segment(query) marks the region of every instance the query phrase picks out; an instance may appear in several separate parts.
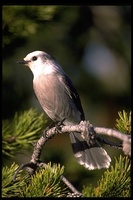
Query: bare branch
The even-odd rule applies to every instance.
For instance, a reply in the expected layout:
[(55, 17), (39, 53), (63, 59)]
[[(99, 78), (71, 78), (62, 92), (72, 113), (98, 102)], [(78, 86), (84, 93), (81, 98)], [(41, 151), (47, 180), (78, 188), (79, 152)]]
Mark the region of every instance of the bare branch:
[[(32, 163), (36, 163), (39, 160), (41, 153), (43, 147), (46, 142), (55, 135), (58, 134), (62, 134), (68, 132), (66, 133), (73, 132), (80, 132), (83, 138), (87, 140), (91, 139), (95, 137), (95, 139), (97, 134), (107, 135), (113, 137), (115, 137), (123, 141), (123, 150), (126, 155), (131, 155), (131, 136), (124, 134), (116, 130), (111, 129), (107, 128), (98, 127), (94, 127), (88, 122), (90, 121), (81, 121), (80, 124), (76, 125), (70, 125), (64, 126), (66, 125), (60, 125), (57, 129), (57, 127), (50, 128), (49, 130), (44, 131), (43, 136), (39, 139), (34, 148), (34, 151), (31, 160)], [(88, 135), (85, 135), (86, 132), (88, 132)], [(95, 133), (93, 134), (92, 135), (92, 130)], [(110, 143), (110, 147), (112, 142)], [(126, 148), (126, 152), (125, 150)]]
[(68, 181), (62, 174), (62, 178), (61, 176), (63, 182), (65, 183), (72, 192), (73, 193), (68, 193), (67, 197), (80, 197), (83, 195)]
[(122, 146), (123, 148), (122, 149), (125, 155), (127, 155), (131, 156), (131, 135), (124, 134), (116, 130), (107, 128), (98, 127), (94, 127), (94, 130), (96, 133), (97, 134), (107, 135), (111, 137), (115, 137), (122, 141), (123, 141)]
[[(60, 133), (78, 132), (81, 133), (82, 137), (87, 140), (93, 137), (94, 136), (95, 138), (99, 136), (96, 135), (106, 135), (108, 136), (117, 138), (122, 141), (123, 150), (125, 154), (130, 156), (131, 154), (131, 136), (126, 134), (124, 134), (116, 130), (107, 128), (99, 127), (94, 127), (88, 122), (90, 121), (81, 121), (80, 124), (76, 125), (63, 126), (65, 125), (60, 125), (58, 130), (56, 127), (54, 127), (50, 129), (46, 132), (46, 137), (49, 138), (53, 137), (55, 134)], [(110, 141), (108, 141), (108, 144), (111, 146), (116, 146)], [(86, 135), (84, 134), (88, 132), (88, 135)], [(104, 141), (106, 140), (103, 140), (104, 144), (105, 143)], [(91, 133), (94, 132), (94, 134)], [(120, 147), (119, 145), (118, 148)], [(107, 145), (107, 142), (106, 143)]]
[(122, 133), (116, 130), (107, 128), (99, 127), (94, 127), (94, 131), (98, 134), (106, 135), (110, 136), (115, 137), (123, 141), (125, 141), (129, 140), (129, 135), (125, 134)]
[[(45, 130), (42, 137), (40, 138), (34, 147), (34, 149), (31, 160), (30, 162), (35, 164), (35, 163), (39, 162), (40, 156), (45, 143), (56, 134), (60, 134), (72, 132), (79, 132), (84, 139), (88, 141), (93, 139), (97, 139), (98, 135), (102, 134), (103, 135), (107, 135), (111, 137), (115, 137), (123, 141), (122, 145), (122, 149), (125, 154), (127, 155), (131, 155), (131, 136), (124, 134), (116, 130), (106, 128), (98, 127), (94, 127), (88, 122), (90, 121), (81, 121), (79, 124), (75, 125), (70, 125), (64, 126), (66, 125), (61, 125), (54, 127), (50, 128), (49, 130)], [(100, 141), (110, 145), (111, 146), (116, 146), (117, 148), (117, 145), (116, 145), (110, 141), (108, 141), (106, 140), (106, 143), (104, 139)], [(32, 175), (32, 170), (31, 172)], [(31, 169), (33, 170), (35, 169)], [(118, 147), (119, 149), (119, 146)]]
[[(34, 148), (32, 156), (30, 162), (26, 164), (22, 164), (16, 171), (14, 175), (14, 181), (19, 171), (23, 169), (26, 166), (29, 174), (33, 174), (39, 166), (45, 165), (46, 164), (39, 160), (43, 148), (46, 142), (57, 134), (60, 134), (74, 132), (79, 132), (83, 138), (85, 140), (89, 142), (94, 140), (98, 140), (113, 147), (122, 148), (124, 154), (131, 156), (131, 136), (129, 135), (124, 134), (116, 130), (111, 129), (107, 128), (98, 127), (94, 127), (88, 122), (90, 121), (81, 121), (79, 124), (75, 125), (61, 125), (63, 124), (56, 125), (56, 126), (49, 129), (46, 129), (41, 137), (34, 146)], [(74, 196), (72, 195), (79, 197), (81, 196), (81, 192), (80, 194), (65, 177), (62, 177), (62, 181), (71, 189), (72, 193), (70, 196)], [(105, 139), (100, 136), (101, 134), (104, 135), (117, 138), (122, 141), (122, 146), (116, 144), (111, 141)]]

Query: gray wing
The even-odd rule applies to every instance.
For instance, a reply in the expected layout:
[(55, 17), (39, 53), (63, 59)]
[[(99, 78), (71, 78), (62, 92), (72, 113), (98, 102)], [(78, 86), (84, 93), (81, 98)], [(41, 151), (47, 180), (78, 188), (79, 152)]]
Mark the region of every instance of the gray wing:
[(83, 109), (81, 103), (80, 98), (77, 91), (74, 86), (70, 78), (65, 74), (66, 75), (61, 76), (60, 80), (61, 82), (61, 83), (66, 90), (68, 94), (73, 101), (78, 111), (80, 112), (81, 116), (81, 120), (84, 120), (85, 118)]
[[(75, 133), (70, 133), (70, 138), (72, 146), (73, 152), (79, 164), (83, 165), (86, 168), (90, 170), (96, 169), (107, 168), (110, 166), (111, 159), (110, 158), (106, 151), (102, 148), (98, 142), (99, 141), (94, 140), (92, 144), (89, 143), (82, 138), (80, 133), (79, 133), (73, 132)], [(67, 91), (69, 95), (72, 99), (76, 106), (78, 110), (81, 114), (81, 120), (85, 120), (83, 109), (81, 103), (79, 96), (70, 79), (68, 76), (64, 76), (62, 81), (65, 85)]]

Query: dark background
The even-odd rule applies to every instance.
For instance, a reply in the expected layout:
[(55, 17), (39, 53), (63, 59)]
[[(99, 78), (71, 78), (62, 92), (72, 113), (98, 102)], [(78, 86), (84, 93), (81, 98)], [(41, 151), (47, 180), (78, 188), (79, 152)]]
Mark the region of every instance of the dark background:
[[(2, 27), (3, 35), (3, 54), (2, 77), (3, 81), (2, 86), (2, 119), (13, 119), (15, 112), (26, 110), (32, 108), (36, 108), (41, 112), (43, 112), (33, 92), (32, 83), (32, 73), (27, 67), (19, 65), (15, 62), (22, 59), (29, 53), (36, 50), (41, 50), (53, 55), (72, 80), (80, 96), (86, 119), (90, 121), (94, 126), (99, 126), (111, 128), (115, 128), (116, 120), (119, 111), (125, 110), (126, 112), (130, 112), (131, 94), (131, 40), (131, 6), (43, 6), (3, 6), (2, 11), (2, 15), (3, 23)], [(92, 184), (96, 185), (97, 181), (101, 176), (104, 170), (89, 171), (85, 169), (77, 163), (73, 155), (68, 135), (61, 135), (50, 140), (46, 146), (43, 158), (46, 162), (59, 163), (65, 166), (65, 171), (67, 178), (71, 181), (80, 189), (84, 185)], [(19, 164), (29, 160), (31, 153), (23, 151), (13, 159)], [(104, 146), (112, 159), (112, 165), (114, 162), (114, 157), (122, 153), (120, 150), (113, 149), (107, 146)]]

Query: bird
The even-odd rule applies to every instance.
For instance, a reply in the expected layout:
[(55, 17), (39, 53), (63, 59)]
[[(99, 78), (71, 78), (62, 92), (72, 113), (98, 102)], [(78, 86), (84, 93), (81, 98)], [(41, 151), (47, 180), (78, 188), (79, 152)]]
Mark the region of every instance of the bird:
[[(65, 72), (61, 66), (53, 56), (43, 51), (37, 50), (27, 54), (26, 57), (19, 61), (18, 62), (19, 64), (23, 64), (29, 67), (33, 74), (33, 86), (34, 92), (40, 104), (44, 111), (52, 121), (56, 123), (63, 121), (63, 125), (76, 125), (85, 120), (85, 115), (82, 107), (80, 98), (78, 93), (74, 85), (69, 77)], [(92, 170), (104, 168), (109, 168), (111, 160), (110, 156), (107, 153), (102, 147), (96, 139), (91, 144), (83, 138), (79, 132), (70, 132), (69, 134), (73, 152), (76, 158), (78, 163), (83, 166), (88, 170)]]

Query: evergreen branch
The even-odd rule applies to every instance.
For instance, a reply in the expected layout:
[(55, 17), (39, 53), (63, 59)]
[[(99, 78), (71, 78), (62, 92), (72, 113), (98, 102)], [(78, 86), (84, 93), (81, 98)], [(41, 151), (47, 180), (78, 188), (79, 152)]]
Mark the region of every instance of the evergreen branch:
[(130, 175), (131, 171), (131, 160), (126, 156), (123, 157), (120, 155), (119, 159), (115, 158), (115, 167), (111, 166), (111, 170), (107, 169), (104, 173), (102, 177), (97, 183), (97, 187), (93, 188), (92, 185), (85, 187), (84, 188), (82, 192), (83, 195), (87, 197), (130, 197), (131, 195), (131, 179)]
[[(89, 142), (97, 138), (97, 134), (105, 134), (111, 136), (116, 137), (122, 140), (124, 140), (123, 143), (126, 142), (126, 145), (129, 146), (131, 145), (131, 138), (128, 136), (115, 130), (103, 128), (96, 127), (92, 128), (94, 127), (87, 121), (81, 121), (80, 124), (71, 126), (65, 126), (61, 124), (52, 128), (48, 129), (46, 129), (41, 137), (38, 141), (34, 146), (34, 150), (30, 161), (28, 164), (23, 164), (22, 167), (20, 165), (20, 169), (25, 168), (23, 167), (28, 167), (28, 170), (29, 174), (34, 174), (37, 168), (44, 164), (44, 163), (39, 160), (43, 148), (46, 142), (51, 138), (57, 134), (60, 134), (68, 132), (80, 132), (82, 137), (87, 141)], [(15, 174), (14, 179), (15, 179), (19, 169), (15, 172)], [(112, 141), (111, 143), (108, 141), (105, 142), (111, 145), (112, 145)], [(70, 188), (71, 189), (75, 187), (71, 187), (71, 183), (70, 185), (69, 184)], [(78, 192), (77, 194), (80, 196), (82, 194)], [(75, 191), (74, 193), (71, 194), (71, 196), (75, 195)], [(128, 153), (130, 154), (129, 151)], [(127, 143), (128, 141), (128, 145)], [(73, 192), (73, 190), (71, 191)], [(89, 134), (86, 134), (87, 133)], [(114, 143), (113, 144), (114, 146)]]
[[(18, 167), (18, 165), (14, 163), (9, 167), (3, 167), (2, 172), (2, 197), (18, 197), (20, 196), (20, 192), (23, 187), (25, 187), (26, 183), (22, 177), (21, 174), (21, 170), (18, 172), (15, 182), (12, 181), (12, 179), (14, 172)], [(27, 179), (27, 176), (24, 177)]]
[[(46, 129), (41, 137), (34, 146), (34, 150), (31, 159), (29, 163), (24, 164), (17, 169), (15, 174), (14, 175), (14, 180), (16, 180), (16, 178), (20, 172), (20, 170), (25, 169), (23, 168), (27, 167), (29, 174), (33, 174), (36, 172), (37, 168), (41, 168), (39, 167), (47, 165), (45, 164), (39, 160), (43, 147), (48, 140), (53, 137), (57, 134), (60, 134), (72, 132), (80, 132), (82, 137), (87, 141), (90, 142), (95, 139), (99, 140), (99, 141), (109, 145), (112, 147), (122, 148), (122, 149), (126, 155), (131, 155), (131, 136), (112, 129), (103, 128), (99, 127), (94, 127), (87, 121), (81, 121), (80, 124), (72, 126), (65, 126), (61, 123), (59, 124), (54, 127)], [(5, 121), (4, 123), (3, 130), (3, 138), (6, 140), (3, 140), (3, 146), (6, 145), (6, 148), (3, 148), (3, 152), (8, 156), (12, 155), (14, 154), (9, 152), (15, 152), (15, 148), (20, 146), (21, 145), (28, 145), (27, 139), (29, 139), (31, 144), (32, 141), (33, 143), (33, 137), (35, 142), (36, 138), (37, 140), (38, 131), (40, 132), (43, 130), (45, 122), (43, 116), (44, 115), (40, 115), (40, 119), (38, 113), (33, 110), (29, 110), (32, 111), (28, 113), (20, 116), (16, 115), (15, 116), (14, 120), (15, 122), (11, 124), (13, 126), (9, 126), (9, 122)], [(64, 176), (60, 176), (63, 178), (61, 180), (67, 185), (72, 192), (73, 193), (66, 195), (69, 197), (80, 197), (81, 195), (72, 185)], [(110, 141), (100, 137), (100, 134), (104, 135), (108, 135), (111, 137), (115, 137), (123, 141), (122, 146), (121, 146)], [(130, 118), (128, 119), (127, 116), (122, 118), (121, 114), (121, 118), (120, 119), (122, 124), (123, 120), (129, 120), (130, 123)], [(16, 134), (10, 134), (13, 129), (12, 133), (16, 132), (14, 133)], [(25, 131), (27, 131), (26, 133), (25, 135)], [(8, 144), (11, 143), (11, 145)], [(23, 131), (22, 129), (23, 126)], [(63, 181), (66, 180), (68, 181)]]
[(123, 112), (118, 112), (119, 118), (120, 119), (116, 119), (116, 123), (117, 121), (116, 126), (116, 127), (120, 132), (124, 132), (128, 134), (132, 133), (131, 132), (131, 112), (129, 113), (129, 117), (128, 115), (123, 109)]
[(62, 178), (64, 171), (64, 167), (61, 167), (60, 164), (55, 164), (51, 167), (51, 163), (42, 166), (35, 174), (31, 176), (27, 175), (21, 176), (21, 171), (17, 174), (16, 179), (15, 181), (12, 181), (12, 177), (14, 172), (18, 167), (19, 166), (14, 163), (9, 167), (3, 167), (2, 172), (2, 197), (51, 197), (65, 197), (69, 190), (66, 188), (65, 184), (62, 184)]
[(29, 148), (29, 143), (30, 145), (33, 141), (37, 141), (41, 133), (46, 125), (46, 119), (44, 118), (44, 114), (39, 114), (36, 109), (31, 109), (29, 110), (24, 112), (19, 114), (19, 116), (16, 112), (14, 119), (11, 122), (7, 120), (3, 120), (2, 125), (2, 151), (3, 157), (9, 158), (14, 156), (18, 150), (25, 148)]
[(46, 166), (46, 164), (41, 167), (40, 167), (39, 171), (37, 171), (31, 176), (30, 180), (27, 184), (23, 190), (22, 197), (65, 197), (67, 192), (68, 192), (66, 186), (62, 184), (61, 178), (64, 172), (64, 167), (61, 167), (60, 164), (55, 164), (52, 166), (51, 167), (51, 163), (47, 164)]

